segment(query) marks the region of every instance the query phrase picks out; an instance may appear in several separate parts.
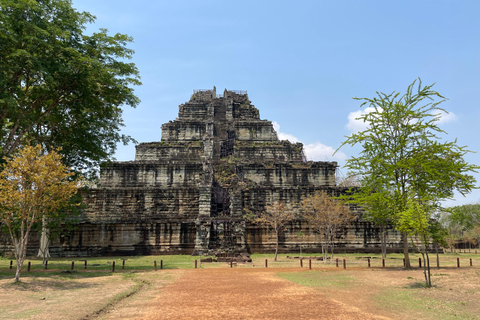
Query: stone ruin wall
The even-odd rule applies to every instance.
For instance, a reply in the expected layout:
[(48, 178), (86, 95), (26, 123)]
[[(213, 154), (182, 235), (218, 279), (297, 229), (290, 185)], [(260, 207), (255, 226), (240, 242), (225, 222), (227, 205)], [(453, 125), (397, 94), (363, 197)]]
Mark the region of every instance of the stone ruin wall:
[[(246, 92), (226, 91), (218, 96), (214, 90), (195, 91), (189, 102), (180, 105), (178, 118), (162, 125), (162, 141), (137, 144), (134, 161), (108, 163), (102, 166), (99, 186), (84, 193), (85, 208), (76, 229), (65, 232), (51, 243), (51, 254), (57, 256), (135, 255), (142, 254), (204, 254), (218, 252), (272, 252), (275, 246), (275, 237), (271, 230), (251, 223), (243, 217), (246, 212), (262, 212), (267, 205), (279, 200), (296, 205), (307, 195), (321, 189), (335, 196), (343, 191), (335, 186), (336, 162), (306, 162), (302, 144), (279, 140), (271, 122), (260, 118), (258, 110), (251, 103)], [(363, 220), (359, 208), (351, 206), (359, 214), (356, 221), (338, 231), (335, 242), (336, 249), (342, 252), (380, 251), (380, 229)], [(303, 252), (318, 252), (321, 247), (316, 234), (305, 221), (298, 220), (289, 224), (281, 235), (280, 252), (298, 252), (301, 246)], [(401, 236), (392, 229), (388, 230), (388, 247), (390, 251), (401, 251)], [(38, 247), (38, 236), (32, 234), (30, 253), (35, 254)], [(0, 251), (9, 252), (8, 241), (1, 240)]]

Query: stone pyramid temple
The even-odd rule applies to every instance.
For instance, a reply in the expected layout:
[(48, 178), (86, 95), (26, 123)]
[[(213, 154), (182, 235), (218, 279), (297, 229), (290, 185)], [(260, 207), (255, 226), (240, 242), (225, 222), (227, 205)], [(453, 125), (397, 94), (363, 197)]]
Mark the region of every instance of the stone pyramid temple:
[[(73, 256), (160, 254), (210, 254), (220, 252), (271, 252), (275, 245), (275, 237), (272, 231), (250, 222), (244, 214), (262, 212), (267, 205), (280, 200), (289, 203), (297, 203), (306, 195), (318, 190), (324, 190), (331, 194), (338, 194), (341, 190), (335, 186), (336, 162), (320, 162), (306, 161), (302, 144), (279, 140), (271, 122), (260, 118), (259, 111), (251, 102), (245, 91), (226, 91), (218, 95), (214, 86), (213, 90), (195, 90), (189, 101), (179, 106), (178, 118), (162, 125), (162, 141), (137, 144), (134, 161), (108, 163), (102, 166), (100, 184), (84, 195), (85, 211), (77, 228), (66, 232), (50, 246), (52, 255)], [(379, 230), (366, 222), (358, 220), (337, 233), (336, 247), (346, 251), (371, 250), (379, 245)], [(316, 235), (303, 220), (291, 222), (280, 236), (281, 251), (295, 252), (301, 246), (307, 251), (319, 251), (320, 246)]]

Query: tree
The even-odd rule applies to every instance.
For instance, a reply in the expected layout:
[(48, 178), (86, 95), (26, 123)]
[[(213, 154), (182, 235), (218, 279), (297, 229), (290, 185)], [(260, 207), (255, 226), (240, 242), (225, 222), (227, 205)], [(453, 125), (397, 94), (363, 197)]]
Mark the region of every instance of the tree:
[(95, 17), (86, 12), (79, 12), (74, 9), (70, 0), (0, 0), (0, 153), (2, 157), (11, 155), (20, 147), (27, 144), (40, 144), (47, 150), (51, 151), (61, 147), (62, 161), (74, 169), (94, 174), (100, 162), (108, 160), (113, 156), (118, 142), (128, 143), (134, 139), (119, 132), (123, 125), (121, 105), (135, 106), (140, 103), (131, 86), (140, 84), (138, 71), (134, 64), (125, 61), (132, 57), (133, 51), (126, 46), (133, 39), (125, 34), (108, 35), (105, 28), (90, 36), (83, 34), (86, 24), (94, 21)]
[(282, 202), (275, 202), (266, 206), (264, 211), (260, 212), (257, 216), (253, 218), (253, 222), (254, 222), (267, 227), (268, 228), (273, 228), (276, 237), (276, 241), (275, 256), (274, 260), (277, 261), (278, 250), (279, 244), (279, 239), (280, 233), (288, 223), (292, 221), (295, 217), (295, 215), (292, 211), (290, 207), (286, 205)]
[[(411, 84), (404, 95), (394, 92), (390, 94), (379, 93), (373, 98), (354, 98), (363, 101), (361, 107), (368, 105), (368, 111), (359, 118), (368, 124), (367, 129), (347, 137), (340, 147), (347, 145), (359, 145), (363, 148), (360, 154), (347, 160), (346, 167), (354, 174), (362, 177), (362, 191), (352, 195), (355, 201), (374, 207), (378, 199), (375, 193), (379, 191), (388, 202), (388, 221), (395, 224), (400, 213), (407, 209), (408, 193), (413, 194), (420, 203), (427, 201), (432, 205), (439, 207), (439, 202), (452, 197), (455, 190), (465, 195), (475, 188), (475, 179), (470, 173), (479, 167), (465, 162), (463, 156), (469, 152), (465, 147), (458, 146), (456, 142), (443, 142), (439, 135), (446, 133), (438, 127), (438, 121), (445, 110), (438, 106), (446, 99), (432, 89), (433, 85), (423, 87), (420, 79), (415, 93), (416, 80)], [(404, 231), (403, 236), (406, 267), (410, 267), (407, 235)]]
[(358, 197), (356, 201), (360, 205), (365, 209), (363, 216), (365, 219), (372, 222), (379, 227), (380, 231), (380, 240), (381, 244), (382, 258), (386, 258), (387, 252), (387, 226), (392, 223), (392, 217), (394, 208), (392, 206), (393, 200), (389, 197), (392, 195), (387, 192), (383, 192), (377, 188), (377, 191), (371, 194), (367, 197)]
[(17, 266), (15, 277), (15, 282), (19, 281), (20, 275), (27, 250), (28, 237), (34, 223), (42, 220), (42, 218), (55, 219), (63, 207), (68, 204), (68, 200), (77, 192), (78, 181), (71, 178), (73, 174), (61, 161), (61, 155), (54, 151), (46, 153), (42, 150), (41, 145), (34, 147), (26, 146), (10, 159), (5, 159), (4, 169), (0, 173), (0, 220), (7, 228), (14, 246), (14, 250)]
[(457, 225), (458, 235), (463, 238), (470, 243), (474, 243), (478, 246), (480, 246), (480, 204), (467, 204), (465, 205), (457, 206), (449, 208), (450, 215), (448, 217), (448, 222), (449, 226)]
[(447, 239), (448, 237), (448, 229), (444, 227), (441, 223), (439, 219), (439, 215), (437, 215), (434, 219), (430, 221), (429, 228), (430, 238), (433, 245), (434, 243), (436, 254), (436, 260), (437, 268), (440, 268), (439, 257), (439, 246), (447, 247), (448, 245)]
[(339, 174), (338, 175), (339, 171), (337, 171), (336, 182), (336, 186), (342, 188), (356, 188), (361, 187), (361, 181), (360, 177), (347, 173), (347, 176), (342, 176), (344, 175)]
[[(430, 233), (430, 214), (428, 208), (425, 206), (420, 204), (418, 200), (412, 197), (407, 199), (405, 210), (398, 213), (397, 226), (398, 230), (409, 235), (414, 239), (418, 238), (420, 245), (419, 250), (422, 254), (424, 270), (424, 274), (427, 287), (431, 287), (430, 266), (428, 252), (428, 246), (430, 243), (431, 234)], [(412, 244), (416, 246), (416, 242), (412, 240)]]
[(308, 223), (310, 227), (314, 229), (320, 236), (320, 240), (322, 248), (323, 261), (326, 262), (329, 251), (331, 252), (333, 258), (334, 241), (336, 232), (340, 227), (355, 219), (355, 213), (340, 201), (332, 198), (322, 191), (318, 191), (304, 198), (301, 203), (302, 212), (301, 215)]
[(445, 228), (441, 226), (440, 222), (436, 219), (432, 219), (433, 215), (432, 212), (436, 207), (425, 201), (421, 201), (410, 194), (405, 211), (399, 213), (397, 223), (398, 230), (406, 233), (411, 237), (413, 245), (417, 247), (422, 255), (426, 285), (428, 287), (432, 287), (431, 280), (429, 254), (428, 250), (430, 244), (435, 244), (437, 263), (437, 268), (439, 268), (438, 244), (445, 245), (447, 233)]

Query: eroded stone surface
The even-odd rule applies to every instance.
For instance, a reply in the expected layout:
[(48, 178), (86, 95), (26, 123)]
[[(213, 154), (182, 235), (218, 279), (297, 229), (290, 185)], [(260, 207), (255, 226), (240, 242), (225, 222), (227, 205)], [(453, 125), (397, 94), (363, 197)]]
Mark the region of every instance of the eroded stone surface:
[[(176, 119), (162, 125), (162, 141), (143, 143), (136, 146), (135, 161), (119, 162), (104, 165), (101, 169), (100, 185), (84, 195), (86, 208), (77, 229), (65, 233), (52, 243), (52, 255), (105, 255), (179, 253), (190, 254), (214, 253), (219, 251), (234, 252), (256, 252), (271, 251), (275, 244), (275, 237), (269, 230), (252, 224), (243, 217), (246, 212), (261, 212), (270, 203), (281, 200), (294, 204), (319, 189), (337, 195), (342, 191), (335, 184), (336, 162), (306, 162), (302, 144), (279, 140), (271, 122), (260, 118), (259, 111), (249, 100), (246, 92), (225, 90), (223, 95), (217, 95), (215, 89), (195, 91), (189, 101), (179, 106), (179, 113)], [(360, 214), (357, 221), (337, 232), (336, 247), (343, 251), (369, 251), (379, 246), (379, 230), (361, 219)], [(291, 222), (281, 235), (281, 251), (294, 251), (302, 247), (304, 251), (318, 251), (320, 247), (316, 235), (303, 220)], [(393, 230), (389, 230), (389, 249), (397, 248), (402, 239)]]

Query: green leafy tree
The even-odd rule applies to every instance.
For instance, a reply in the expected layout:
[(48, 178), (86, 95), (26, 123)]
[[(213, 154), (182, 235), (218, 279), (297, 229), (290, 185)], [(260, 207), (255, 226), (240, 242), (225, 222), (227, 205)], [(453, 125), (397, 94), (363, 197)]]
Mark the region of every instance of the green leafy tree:
[[(379, 199), (376, 193), (380, 192), (388, 207), (386, 215), (379, 218), (378, 214), (383, 215), (384, 210), (373, 210), (370, 218), (395, 224), (399, 217), (399, 212), (406, 212), (409, 192), (421, 201), (427, 201), (432, 205), (439, 206), (439, 201), (453, 197), (453, 192), (456, 190), (463, 194), (469, 193), (475, 186), (475, 179), (470, 173), (479, 168), (464, 161), (464, 155), (469, 152), (465, 147), (458, 146), (456, 142), (443, 142), (439, 136), (445, 132), (438, 127), (438, 121), (445, 110), (438, 106), (446, 99), (432, 89), (433, 85), (423, 86), (419, 79), (417, 87), (415, 80), (408, 88), (404, 95), (394, 92), (390, 94), (379, 93), (373, 98), (354, 98), (363, 102), (361, 106), (368, 106), (368, 110), (359, 118), (369, 125), (366, 130), (348, 136), (340, 147), (347, 145), (360, 145), (362, 150), (358, 156), (347, 160), (346, 167), (353, 174), (361, 177), (362, 188), (352, 196), (354, 200), (370, 208), (377, 208)], [(406, 267), (410, 267), (407, 233), (403, 232)]]
[(452, 232), (456, 232), (457, 238), (462, 240), (466, 242), (473, 243), (480, 247), (480, 204), (468, 204), (464, 205), (448, 208), (449, 214), (447, 220), (447, 222)]
[(28, 238), (33, 225), (45, 218), (55, 220), (62, 208), (66, 206), (69, 200), (77, 191), (79, 184), (75, 179), (71, 179), (73, 173), (61, 161), (61, 155), (55, 152), (45, 153), (39, 145), (32, 147), (28, 146), (21, 149), (10, 159), (5, 158), (4, 168), (0, 173), (0, 220), (6, 227), (13, 243), (17, 266), (15, 277), (15, 282), (19, 281), (20, 275), (27, 251)]
[(412, 244), (418, 247), (423, 259), (424, 273), (427, 288), (431, 286), (430, 267), (428, 251), (428, 247), (430, 243), (431, 236), (430, 219), (430, 215), (428, 207), (425, 205), (421, 205), (418, 200), (412, 197), (407, 199), (405, 210), (398, 213), (397, 224), (397, 229), (413, 238), (412, 239)]
[(439, 257), (439, 247), (441, 246), (445, 248), (448, 246), (447, 237), (448, 239), (448, 229), (443, 226), (439, 219), (439, 218), (438, 214), (433, 220), (430, 220), (429, 229), (432, 244), (434, 245), (436, 253), (436, 260), (437, 268), (440, 268)]
[(379, 227), (382, 257), (386, 259), (387, 251), (387, 239), (388, 225), (392, 225), (392, 216), (395, 208), (391, 205), (395, 202), (391, 198), (391, 194), (387, 192), (383, 192), (379, 189), (375, 192), (368, 195), (368, 197), (357, 196), (362, 194), (363, 189), (357, 189), (355, 193), (359, 193), (358, 195), (354, 195), (353, 198), (356, 203), (364, 208), (363, 218), (373, 223)]
[(85, 25), (94, 21), (95, 17), (86, 12), (79, 12), (74, 9), (70, 0), (0, 0), (0, 153), (2, 157), (12, 155), (19, 147), (29, 144), (40, 144), (48, 151), (61, 147), (62, 161), (76, 170), (94, 174), (99, 163), (112, 158), (118, 142), (128, 143), (133, 138), (119, 133), (123, 123), (121, 105), (135, 106), (140, 102), (132, 90), (132, 85), (139, 85), (139, 72), (133, 63), (127, 62), (134, 52), (126, 46), (133, 38), (123, 34), (109, 36), (105, 28), (91, 35), (84, 35)]

